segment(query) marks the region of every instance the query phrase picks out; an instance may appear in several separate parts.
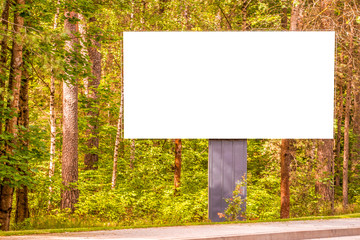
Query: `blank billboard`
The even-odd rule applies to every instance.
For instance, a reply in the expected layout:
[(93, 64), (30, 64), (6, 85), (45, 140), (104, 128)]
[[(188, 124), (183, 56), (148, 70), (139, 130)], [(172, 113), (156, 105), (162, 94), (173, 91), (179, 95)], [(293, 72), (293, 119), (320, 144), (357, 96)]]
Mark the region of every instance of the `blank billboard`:
[(124, 138), (194, 138), (217, 139), (269, 138), (333, 138), (334, 61), (335, 32), (124, 32)]

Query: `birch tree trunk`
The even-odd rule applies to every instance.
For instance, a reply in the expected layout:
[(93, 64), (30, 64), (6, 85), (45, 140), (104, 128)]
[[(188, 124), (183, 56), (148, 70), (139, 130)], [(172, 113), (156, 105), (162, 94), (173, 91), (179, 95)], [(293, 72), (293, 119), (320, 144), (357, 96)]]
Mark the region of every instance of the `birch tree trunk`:
[(298, 24), (300, 19), (299, 18), (302, 5), (303, 1), (302, 3), (303, 0), (293, 0), (292, 11), (291, 10), (290, 27), (290, 31), (297, 31), (298, 29)]
[[(49, 179), (50, 181), (49, 190), (50, 196), (53, 192), (52, 185), (52, 179), (54, 175), (55, 171), (56, 141), (56, 125), (55, 104), (55, 80), (54, 71), (52, 67), (51, 69), (50, 90), (50, 132), (51, 130), (50, 139), (50, 152), (49, 173)], [(54, 30), (57, 28), (59, 13), (60, 15), (59, 8), (59, 7), (57, 7), (56, 13), (54, 17), (54, 23), (53, 28)], [(49, 210), (51, 207), (51, 195), (48, 204), (48, 205)], [(57, 3), (58, 6), (60, 5), (60, 0), (58, 0)]]
[[(70, 81), (69, 79), (74, 77), (72, 72), (67, 72), (68, 78), (63, 85), (63, 138), (62, 161), (62, 179), (64, 188), (62, 192), (62, 197), (61, 208), (64, 209), (69, 208), (73, 212), (75, 209), (75, 205), (78, 200), (79, 192), (76, 186), (78, 179), (78, 92), (77, 79), (73, 79)], [(68, 64), (70, 65), (71, 59), (75, 57), (71, 54), (77, 53), (79, 41), (75, 35), (77, 31), (77, 25), (70, 22), (68, 18), (78, 18), (78, 14), (74, 12), (65, 12), (65, 17), (66, 17), (64, 25), (66, 33), (69, 35), (70, 39), (65, 42), (65, 47), (68, 55), (67, 60)], [(74, 68), (76, 66), (70, 66)]]
[[(12, 94), (12, 97), (9, 102), (8, 107), (13, 111), (11, 116), (6, 122), (5, 128), (7, 133), (11, 134), (13, 138), (12, 138), (10, 143), (6, 143), (5, 150), (8, 157), (12, 157), (13, 151), (16, 144), (17, 136), (17, 115), (19, 108), (19, 99), (21, 79), (22, 71), (21, 73), (22, 59), (22, 42), (17, 40), (13, 41), (11, 65), (9, 81), (9, 90)], [(4, 178), (1, 184), (0, 189), (0, 218), (1, 230), (8, 231), (9, 229), (12, 206), (13, 195), (14, 189), (9, 184), (11, 180), (7, 178)], [(18, 34), (19, 36), (24, 23), (24, 19), (19, 11), (19, 10), (14, 13), (14, 39), (18, 39)], [(20, 9), (25, 5), (25, 0), (16, 0), (16, 5), (17, 9)]]
[(123, 113), (122, 104), (120, 104), (119, 116), (118, 121), (117, 127), (117, 131), (115, 143), (114, 154), (113, 164), (112, 183), (111, 188), (114, 189), (115, 189), (116, 184), (117, 172), (117, 166), (119, 151), (120, 142), (122, 141), (122, 128), (121, 130), (122, 124), (122, 117)]
[(122, 143), (123, 145), (123, 105), (124, 97), (123, 92), (124, 94), (123, 82), (123, 78), (121, 75), (121, 99), (120, 104), (118, 121), (117, 126), (117, 131), (115, 143), (114, 153), (113, 166), (112, 181), (111, 188), (114, 189), (115, 189), (116, 184), (117, 172), (117, 165), (119, 153), (119, 148)]

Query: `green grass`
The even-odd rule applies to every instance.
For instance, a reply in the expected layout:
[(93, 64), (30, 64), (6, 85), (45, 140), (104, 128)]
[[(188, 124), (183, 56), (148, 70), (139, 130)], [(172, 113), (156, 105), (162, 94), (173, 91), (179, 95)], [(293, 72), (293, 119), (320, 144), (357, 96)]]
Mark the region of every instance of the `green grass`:
[(5, 232), (0, 230), (0, 236), (28, 235), (37, 234), (59, 233), (70, 232), (94, 231), (105, 230), (111, 230), (128, 229), (141, 228), (158, 227), (181, 226), (202, 225), (223, 224), (246, 223), (269, 222), (280, 222), (293, 221), (316, 220), (336, 219), (355, 218), (360, 218), (360, 213), (354, 213), (350, 214), (327, 216), (315, 216), (295, 218), (284, 219), (264, 220), (249, 220), (245, 221), (225, 222), (218, 222), (214, 223), (210, 222), (202, 222), (178, 224), (172, 224), (150, 225), (124, 226), (117, 226), (113, 227), (108, 226), (94, 227), (78, 227), (70, 228), (48, 229), (27, 230), (9, 231)]

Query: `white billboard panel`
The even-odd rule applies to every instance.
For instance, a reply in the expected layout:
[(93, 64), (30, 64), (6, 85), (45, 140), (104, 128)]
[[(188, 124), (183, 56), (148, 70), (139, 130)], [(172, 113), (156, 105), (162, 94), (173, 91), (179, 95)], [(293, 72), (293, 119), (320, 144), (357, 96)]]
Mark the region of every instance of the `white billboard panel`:
[(124, 32), (124, 138), (194, 138), (217, 139), (264, 138), (333, 138), (334, 60), (335, 32)]

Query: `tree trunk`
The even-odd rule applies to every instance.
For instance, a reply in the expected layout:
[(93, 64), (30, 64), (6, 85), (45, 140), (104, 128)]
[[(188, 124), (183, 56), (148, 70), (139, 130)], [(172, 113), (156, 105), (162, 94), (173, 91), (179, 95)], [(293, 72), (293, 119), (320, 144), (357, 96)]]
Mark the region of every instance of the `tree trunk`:
[(134, 15), (134, 0), (129, 1), (131, 2), (131, 6), (130, 19), (130, 31), (131, 31), (135, 30), (133, 29)]
[(353, 122), (353, 131), (355, 136), (355, 140), (352, 147), (351, 156), (351, 170), (353, 174), (354, 177), (359, 177), (360, 169), (360, 85), (359, 80), (357, 80), (353, 82), (353, 86), (354, 88), (352, 92), (353, 92), (354, 99)]
[[(26, 70), (24, 64), (23, 66), (22, 75), (22, 79), (20, 91), (19, 107), (19, 111), (18, 126), (23, 127), (21, 128), (26, 130), (19, 130), (21, 137), (21, 141), (19, 141), (19, 144), (22, 144), (24, 150), (27, 150), (29, 143), (26, 133), (29, 127), (29, 116), (28, 99), (29, 77)], [(28, 188), (26, 185), (22, 185), (16, 189), (16, 202), (15, 223), (19, 223), (23, 222), (26, 218), (29, 218), (28, 195)], [(28, 57), (28, 53), (27, 55), (25, 50), (24, 60)], [(27, 174), (26, 172), (23, 174)]]
[[(286, 139), (282, 139), (281, 148), (281, 201), (280, 218), (290, 218), (290, 164), (294, 157), (293, 155), (294, 149), (295, 140)], [(299, 19), (300, 2), (294, 0), (293, 4), (290, 22), (290, 31), (296, 31)], [(282, 27), (287, 26), (287, 10), (283, 10), (282, 21)]]
[[(340, 186), (341, 164), (341, 155), (340, 157), (341, 151), (341, 143), (342, 135), (341, 128), (342, 130), (343, 110), (343, 83), (342, 79), (340, 79), (338, 85), (339, 90), (338, 99), (338, 110), (336, 116), (337, 114), (337, 125), (336, 144), (336, 159), (335, 178), (335, 184), (336, 186)], [(356, 119), (356, 114), (355, 117)]]
[(182, 143), (181, 139), (175, 139), (175, 156), (174, 175), (174, 195), (177, 195), (178, 189), (180, 186), (181, 168), (181, 159), (182, 147)]
[(360, 90), (360, 85), (357, 80), (355, 83), (354, 90), (354, 110), (353, 131), (355, 136), (355, 140), (353, 145), (352, 156), (352, 165), (351, 169), (353, 173), (357, 175), (359, 174), (360, 154), (360, 95), (359, 88)]
[(348, 205), (348, 174), (349, 154), (349, 134), (350, 114), (351, 94), (351, 76), (349, 76), (348, 79), (346, 97), (345, 109), (344, 132), (344, 147), (343, 168), (343, 205), (345, 209)]
[[(55, 104), (55, 79), (53, 67), (51, 67), (50, 91), (50, 132), (51, 130), (50, 139), (50, 152), (49, 173), (49, 179), (50, 181), (49, 190), (50, 196), (53, 192), (52, 185), (52, 179), (54, 175), (55, 171), (55, 165), (56, 143), (56, 125)], [(54, 17), (54, 23), (53, 28), (54, 30), (57, 28), (59, 13), (60, 15), (59, 7), (58, 8), (57, 6), (57, 11)], [(48, 204), (48, 209), (52, 208), (51, 207), (51, 195)], [(57, 3), (58, 6), (60, 5), (60, 0), (58, 0)]]
[[(62, 197), (61, 208), (64, 209), (69, 208), (73, 212), (79, 196), (79, 192), (76, 186), (78, 179), (78, 91), (77, 80), (70, 81), (67, 79), (63, 85), (63, 133), (62, 177), (64, 188), (62, 192)], [(66, 19), (64, 24), (65, 30), (71, 39), (65, 42), (65, 46), (67, 53), (70, 55), (67, 59), (69, 65), (73, 56), (72, 55), (77, 50), (76, 47), (78, 41), (75, 35), (77, 28), (76, 24), (71, 23), (68, 19)], [(65, 15), (68, 18), (78, 18), (78, 14), (74, 12), (66, 12)], [(71, 73), (67, 72), (67, 76), (70, 78), (74, 78)]]
[[(86, 92), (89, 93), (86, 95), (88, 104), (87, 108), (91, 110), (87, 113), (88, 119), (88, 129), (86, 133), (88, 141), (87, 142), (87, 149), (91, 153), (86, 153), (84, 159), (85, 169), (97, 169), (96, 165), (98, 161), (98, 155), (96, 151), (99, 147), (98, 128), (98, 122), (99, 110), (97, 106), (98, 102), (97, 89), (100, 83), (101, 77), (101, 55), (100, 51), (101, 45), (96, 39), (97, 35), (91, 39), (91, 46), (87, 50), (91, 62), (92, 70), (92, 76), (88, 81)], [(91, 22), (96, 22), (95, 18), (92, 18)]]
[[(49, 176), (50, 182), (54, 175), (55, 169), (55, 162), (54, 162), (56, 150), (56, 125), (55, 106), (55, 78), (52, 74), (51, 78), (50, 87), (50, 129), (51, 133), (50, 146), (50, 157), (49, 172)], [(49, 189), (49, 191), (52, 192), (52, 188), (50, 184)]]
[[(5, 97), (4, 99), (5, 87), (5, 85), (6, 87), (4, 75), (5, 76), (7, 57), (7, 36), (5, 35), (2, 40), (1, 42), (0, 63), (0, 115), (0, 136), (3, 132), (4, 110), (5, 105), (4, 103)], [(9, 9), (9, 0), (6, 0), (2, 14), (2, 20), (1, 22), (5, 33), (8, 29)], [(0, 148), (1, 149), (3, 149), (1, 143), (0, 144)], [(0, 149), (0, 151), (0, 157), (2, 153), (2, 152)]]
[[(12, 157), (15, 143), (16, 145), (17, 131), (17, 115), (19, 107), (19, 98), (21, 81), (22, 51), (22, 43), (14, 40), (13, 42), (11, 64), (10, 74), (9, 81), (9, 92), (12, 93), (12, 97), (9, 102), (8, 107), (13, 111), (11, 117), (7, 119), (5, 127), (7, 133), (11, 134), (13, 138), (10, 141), (10, 143), (6, 143), (5, 150), (8, 157)], [(10, 179), (4, 178), (0, 188), (0, 218), (1, 230), (5, 231), (9, 231), (9, 226), (12, 207), (13, 193), (14, 189), (8, 185), (11, 181)], [(19, 11), (16, 11), (14, 15), (14, 39), (17, 39), (19, 33), (20, 34), (21, 29), (24, 23), (24, 19), (21, 15)], [(16, 0), (16, 7), (20, 8), (25, 4), (25, 0)]]
[(353, 26), (351, 21), (350, 26), (351, 35), (350, 33), (349, 53), (349, 64), (348, 69), (349, 67), (347, 79), (348, 78), (347, 84), (346, 95), (345, 111), (344, 130), (344, 147), (343, 170), (343, 207), (346, 208), (348, 207), (348, 171), (350, 151), (349, 141), (350, 141), (349, 137), (350, 125), (350, 111), (352, 95), (352, 79), (353, 75), (352, 71), (353, 38)]
[(49, 178), (50, 182), (49, 189), (50, 198), (48, 203), (48, 207), (50, 210), (51, 206), (51, 196), (53, 192), (52, 179), (54, 175), (55, 171), (55, 163), (56, 143), (56, 126), (55, 105), (55, 78), (52, 73), (50, 83), (50, 137), (50, 152), (49, 173)]
[(117, 131), (115, 143), (114, 154), (113, 165), (112, 184), (112, 189), (115, 189), (116, 184), (117, 170), (117, 166), (119, 151), (119, 146), (122, 144), (123, 140), (123, 99), (124, 101), (123, 94), (123, 77), (121, 80), (121, 100), (120, 104), (118, 122), (117, 127)]
[(115, 189), (116, 184), (117, 168), (118, 157), (119, 153), (119, 149), (120, 141), (122, 141), (121, 135), (122, 133), (121, 129), (122, 117), (122, 104), (120, 104), (119, 119), (118, 117), (117, 131), (115, 143), (114, 154), (113, 165), (112, 184), (112, 189)]
[(30, 217), (28, 203), (28, 187), (24, 185), (21, 187), (16, 189), (16, 205), (15, 222), (18, 223), (24, 222), (25, 219)]
[[(330, 205), (332, 212), (334, 209), (334, 192), (332, 180), (333, 175), (334, 171), (334, 139), (319, 139), (318, 142), (318, 164), (316, 176), (317, 181), (315, 185), (316, 192), (321, 195), (322, 203), (321, 205), (327, 209)], [(321, 0), (321, 8), (322, 8), (326, 17), (322, 22), (322, 27), (329, 29), (331, 26), (331, 21), (328, 20), (332, 15), (330, 9), (330, 5), (331, 1), (327, 0)]]
[(14, 188), (9, 186), (8, 183), (10, 183), (10, 179), (6, 178), (5, 178), (0, 186), (0, 218), (1, 230), (3, 231), (7, 231), (9, 230), (10, 222), (10, 218), (12, 209), (12, 205), (13, 195)]
[(282, 139), (281, 144), (281, 152), (280, 156), (281, 162), (281, 202), (280, 217), (283, 218), (289, 218), (290, 216), (290, 166), (291, 162), (294, 158), (294, 144), (295, 140), (289, 139)]
[(293, 0), (293, 4), (292, 9), (290, 23), (290, 31), (297, 31), (298, 29), (299, 18), (302, 5), (302, 0)]
[(191, 23), (190, 21), (191, 17), (191, 13), (189, 8), (189, 4), (185, 1), (184, 0), (183, 5), (184, 9), (183, 14), (185, 21), (186, 22), (182, 24), (183, 29), (186, 29), (187, 31), (191, 31)]
[(216, 20), (215, 20), (217, 31), (221, 31), (222, 29), (222, 17), (220, 9), (219, 8), (215, 17)]
[(334, 139), (319, 139), (318, 142), (318, 164), (316, 176), (317, 181), (315, 186), (316, 188), (316, 192), (321, 195), (322, 204), (325, 208), (330, 206), (333, 211), (334, 206), (333, 183), (332, 185), (333, 162), (334, 156), (333, 145)]

